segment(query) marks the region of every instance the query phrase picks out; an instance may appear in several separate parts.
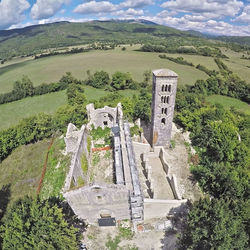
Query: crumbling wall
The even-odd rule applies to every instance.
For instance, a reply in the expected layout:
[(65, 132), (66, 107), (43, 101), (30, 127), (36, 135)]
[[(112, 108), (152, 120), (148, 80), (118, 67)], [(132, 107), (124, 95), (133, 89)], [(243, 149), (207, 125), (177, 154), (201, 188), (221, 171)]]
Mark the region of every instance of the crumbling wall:
[(117, 106), (116, 108), (113, 108), (106, 106), (104, 108), (96, 109), (94, 108), (94, 104), (91, 103), (86, 106), (88, 115), (89, 122), (89, 126), (93, 124), (95, 128), (100, 127), (105, 128), (103, 127), (108, 127), (110, 128), (114, 126), (117, 122), (118, 114)]
[[(65, 180), (64, 191), (66, 191), (75, 186), (77, 186), (79, 181), (87, 183), (87, 175), (83, 173), (81, 163), (81, 159), (83, 154), (85, 154), (87, 160), (88, 158), (89, 160), (89, 153), (87, 147), (87, 140), (88, 132), (86, 126), (83, 125), (79, 131), (72, 123), (70, 123), (67, 130), (66, 137), (64, 138), (66, 145), (66, 152), (72, 154), (71, 162), (68, 173)], [(88, 164), (89, 166), (89, 161)]]
[(108, 185), (98, 185), (96, 184), (92, 186), (87, 186), (66, 192), (64, 196), (75, 213), (79, 217), (85, 220), (89, 223), (97, 223), (98, 218), (107, 217), (114, 217), (118, 220), (130, 219), (129, 204), (129, 196), (128, 191), (124, 185), (106, 184)]

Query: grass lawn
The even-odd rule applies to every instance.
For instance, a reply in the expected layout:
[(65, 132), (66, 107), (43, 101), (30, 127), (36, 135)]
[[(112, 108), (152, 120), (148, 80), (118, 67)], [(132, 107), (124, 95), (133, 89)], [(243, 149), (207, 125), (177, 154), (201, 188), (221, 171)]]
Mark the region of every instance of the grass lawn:
[[(0, 163), (0, 193), (3, 186), (11, 184), (10, 187), (10, 198), (11, 202), (27, 195), (31, 196), (35, 196), (39, 181), (41, 176), (42, 170), (49, 144), (49, 140), (45, 138), (45, 140), (32, 144), (21, 146), (14, 150), (10, 156)], [(1, 200), (4, 197), (0, 197)]]
[(39, 96), (30, 97), (17, 101), (5, 104), (0, 104), (0, 129), (8, 128), (8, 127), (17, 124), (20, 119), (34, 115), (40, 112), (50, 113), (54, 113), (58, 108), (60, 106), (66, 103), (66, 91), (61, 91), (59, 92), (51, 93)]
[[(67, 103), (66, 90), (61, 91), (38, 96), (29, 97), (21, 100), (5, 104), (0, 104), (0, 130), (11, 126), (17, 124), (19, 120), (36, 114), (40, 112), (50, 113), (54, 113), (60, 106)], [(89, 101), (98, 99), (101, 97), (106, 96), (109, 92), (105, 91), (101, 89), (96, 89), (89, 86), (85, 86), (85, 92), (86, 96)], [(131, 97), (138, 92), (134, 90), (122, 90), (124, 91), (119, 91), (122, 95)]]
[[(159, 53), (151, 53), (134, 51), (138, 46), (131, 47), (127, 46), (127, 51), (122, 51), (121, 46), (114, 50), (102, 51), (92, 51), (83, 53), (68, 55), (60, 55), (51, 57), (43, 58), (36, 60), (25, 61), (0, 68), (0, 93), (7, 92), (11, 90), (15, 81), (22, 78), (23, 75), (27, 75), (33, 82), (35, 86), (45, 82), (50, 83), (48, 82), (58, 81), (65, 72), (69, 71), (73, 73), (77, 78), (84, 79), (87, 77), (86, 72), (89, 68), (93, 73), (97, 70), (103, 70), (113, 74), (115, 71), (130, 72), (135, 80), (140, 81), (143, 79), (143, 72), (146, 70), (151, 70), (161, 68), (168, 68), (174, 70), (179, 76), (179, 84), (193, 84), (198, 79), (206, 79), (207, 75), (203, 72), (191, 67), (177, 64), (173, 62), (159, 58)], [(210, 68), (215, 66), (211, 60), (211, 58), (194, 56), (195, 64), (197, 64), (201, 61)], [(192, 61), (192, 56), (185, 56), (186, 59)]]
[(224, 108), (228, 109), (233, 106), (236, 109), (246, 113), (249, 115), (250, 115), (250, 106), (246, 103), (234, 98), (225, 96), (217, 95), (214, 95), (207, 97), (207, 101), (208, 101), (213, 104), (218, 103), (222, 105), (223, 105)]

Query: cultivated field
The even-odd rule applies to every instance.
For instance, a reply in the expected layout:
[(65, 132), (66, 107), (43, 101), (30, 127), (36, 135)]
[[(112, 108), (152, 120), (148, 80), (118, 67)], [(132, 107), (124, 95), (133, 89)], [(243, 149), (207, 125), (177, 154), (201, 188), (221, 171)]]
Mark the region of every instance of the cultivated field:
[(250, 114), (250, 106), (246, 103), (234, 98), (225, 96), (217, 95), (214, 95), (207, 97), (207, 101), (208, 101), (213, 104), (217, 103), (221, 104), (224, 108), (229, 109), (229, 108), (233, 107), (238, 110), (247, 113), (249, 116)]
[[(139, 46), (126, 46), (128, 50), (124, 51), (119, 47), (114, 50), (102, 51), (93, 51), (70, 55), (62, 55), (21, 62), (0, 68), (0, 93), (11, 91), (14, 81), (21, 79), (23, 75), (27, 75), (33, 81), (34, 85), (38, 85), (44, 82), (49, 82), (58, 81), (65, 72), (69, 71), (73, 73), (77, 78), (84, 79), (86, 78), (86, 72), (88, 69), (93, 72), (97, 70), (103, 70), (108, 72), (111, 74), (117, 71), (130, 72), (135, 80), (140, 81), (143, 79), (143, 72), (146, 70), (150, 70), (160, 68), (168, 68), (174, 70), (179, 76), (179, 84), (193, 84), (198, 79), (206, 79), (208, 75), (192, 67), (177, 64), (168, 60), (165, 60), (158, 57), (159, 53), (152, 53), (133, 51)], [(194, 56), (194, 64), (202, 63), (206, 65), (210, 68), (216, 67), (211, 58), (208, 58), (200, 56)], [(186, 57), (191, 61), (192, 58)]]

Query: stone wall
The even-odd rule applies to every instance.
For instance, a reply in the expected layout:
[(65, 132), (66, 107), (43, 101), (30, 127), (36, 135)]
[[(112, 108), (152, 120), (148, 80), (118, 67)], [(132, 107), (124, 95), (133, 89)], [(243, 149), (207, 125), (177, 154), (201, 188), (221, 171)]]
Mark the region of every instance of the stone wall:
[(87, 186), (74, 190), (69, 191), (63, 194), (64, 196), (75, 213), (77, 215), (81, 218), (88, 221), (90, 223), (97, 223), (98, 218), (107, 217), (114, 217), (118, 220), (130, 219), (129, 204), (129, 196), (128, 191), (124, 185), (117, 185), (113, 184), (105, 185), (98, 185), (96, 184), (92, 186)]
[(174, 175), (170, 176), (167, 177), (172, 190), (175, 197), (175, 199), (181, 200), (182, 198), (181, 196), (178, 188), (176, 176), (173, 174)]

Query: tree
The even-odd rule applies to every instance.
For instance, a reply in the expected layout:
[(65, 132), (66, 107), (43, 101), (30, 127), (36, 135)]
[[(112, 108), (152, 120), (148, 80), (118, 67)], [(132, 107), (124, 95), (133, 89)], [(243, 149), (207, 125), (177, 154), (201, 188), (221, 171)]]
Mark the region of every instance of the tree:
[(117, 90), (127, 89), (131, 87), (134, 83), (132, 78), (130, 74), (130, 73), (115, 72), (112, 76), (112, 79), (111, 86)]
[(102, 88), (109, 85), (110, 84), (110, 80), (109, 75), (107, 72), (103, 71), (96, 71), (93, 76), (92, 80), (92, 84), (89, 84), (92, 86), (96, 88)]
[(151, 82), (152, 77), (151, 76), (151, 72), (150, 70), (146, 70), (145, 72), (144, 70), (143, 77), (143, 82), (140, 84), (142, 88), (146, 88), (152, 85), (152, 80)]
[(65, 87), (73, 83), (80, 84), (81, 82), (74, 77), (73, 76), (71, 72), (66, 72), (66, 75), (62, 76), (60, 80), (59, 81), (59, 82), (62, 87), (62, 89), (63, 89), (67, 88)]
[(42, 201), (38, 198), (33, 199), (29, 197), (25, 197), (25, 198), (14, 203), (10, 211), (6, 215), (5, 224), (1, 226), (2, 248), (5, 249), (66, 249), (77, 249), (77, 230), (72, 226), (70, 226), (66, 220), (61, 208), (49, 201)]
[(234, 215), (230, 209), (229, 202), (223, 199), (211, 199), (207, 197), (202, 199), (193, 205), (188, 215), (184, 231), (179, 241), (179, 249), (207, 250), (208, 249), (235, 249), (239, 250), (248, 249), (248, 236), (244, 231), (244, 227), (240, 218)]
[(135, 101), (134, 110), (133, 116), (134, 120), (139, 118), (147, 122), (149, 122), (151, 115), (151, 100), (152, 98), (150, 94), (144, 89), (142, 89), (138, 98), (136, 102)]
[(86, 103), (86, 96), (84, 94), (84, 87), (82, 85), (73, 83), (67, 87), (67, 92), (66, 92), (68, 100), (68, 104), (73, 105), (77, 104), (80, 105), (84, 105), (82, 104)]
[(236, 127), (230, 122), (214, 121), (210, 121), (207, 125), (202, 128), (200, 133), (196, 135), (193, 139), (194, 144), (206, 150), (206, 155), (213, 161), (233, 161), (237, 155), (235, 154), (236, 148), (240, 146), (240, 143), (238, 139), (238, 131)]

